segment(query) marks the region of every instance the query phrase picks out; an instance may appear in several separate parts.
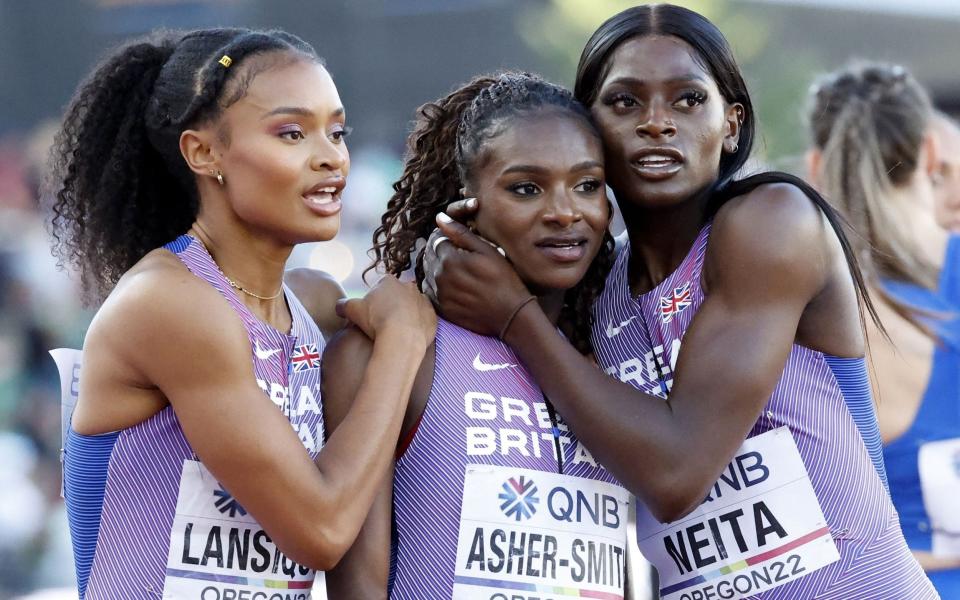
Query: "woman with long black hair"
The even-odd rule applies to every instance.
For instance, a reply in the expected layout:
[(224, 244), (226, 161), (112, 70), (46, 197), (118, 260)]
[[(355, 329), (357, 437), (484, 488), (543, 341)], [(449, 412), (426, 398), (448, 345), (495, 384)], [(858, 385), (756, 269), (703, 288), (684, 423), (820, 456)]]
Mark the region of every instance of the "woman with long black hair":
[(501, 335), (523, 361), (576, 434), (638, 499), (638, 538), (641, 551), (658, 568), (663, 598), (868, 599), (936, 598), (936, 593), (906, 547), (875, 457), (878, 451), (875, 422), (855, 423), (847, 403), (869, 403), (861, 309), (876, 314), (837, 213), (808, 184), (785, 174), (767, 173), (736, 179), (751, 150), (755, 129), (752, 103), (729, 46), (717, 28), (701, 15), (673, 5), (635, 6), (611, 18), (594, 33), (580, 57), (575, 94), (590, 108), (603, 138), (608, 179), (624, 217), (630, 239), (618, 256), (594, 309), (593, 342), (596, 361), (609, 378), (572, 348), (534, 305), (520, 305), (527, 293), (507, 261), (456, 221), (439, 217), (440, 230), (453, 242), (437, 245), (436, 293), (443, 316), (474, 331)]

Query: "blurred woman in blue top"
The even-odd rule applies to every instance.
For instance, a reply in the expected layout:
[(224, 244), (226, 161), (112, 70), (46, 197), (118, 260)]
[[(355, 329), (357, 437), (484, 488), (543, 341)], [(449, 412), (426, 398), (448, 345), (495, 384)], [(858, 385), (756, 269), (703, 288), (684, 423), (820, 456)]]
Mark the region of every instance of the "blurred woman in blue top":
[(845, 214), (858, 235), (850, 239), (860, 245), (858, 256), (865, 276), (879, 299), (878, 310), (890, 336), (886, 338), (867, 322), (873, 368), (871, 377), (878, 403), (877, 407), (890, 490), (907, 542), (943, 598), (960, 598), (960, 513), (955, 502), (960, 493), (960, 274), (960, 241), (938, 226), (934, 214), (934, 180), (939, 166), (937, 141), (931, 130), (932, 107), (926, 93), (904, 68), (890, 65), (862, 64), (829, 75), (813, 87), (809, 116), (814, 147), (807, 156), (811, 177)]

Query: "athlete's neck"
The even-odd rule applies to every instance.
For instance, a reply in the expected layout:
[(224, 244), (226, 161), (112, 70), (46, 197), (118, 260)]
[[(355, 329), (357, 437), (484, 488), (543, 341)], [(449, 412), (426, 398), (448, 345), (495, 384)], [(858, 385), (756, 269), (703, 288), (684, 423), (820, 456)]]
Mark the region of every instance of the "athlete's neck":
[(552, 291), (539, 295), (537, 298), (542, 310), (553, 325), (556, 325), (559, 320), (564, 301), (565, 291)]
[(277, 294), (282, 288), (284, 268), (292, 247), (280, 245), (238, 232), (227, 231), (216, 223), (209, 223), (201, 214), (188, 233), (202, 242), (221, 271), (237, 290), (238, 298), (258, 317), (281, 331), (287, 331), (290, 323), (290, 314), (282, 294)]
[(637, 295), (648, 292), (674, 272), (687, 255), (703, 224), (706, 198), (694, 197), (671, 206), (654, 209), (631, 206), (621, 206), (629, 240), (631, 253), (628, 268), (628, 276), (632, 294)]

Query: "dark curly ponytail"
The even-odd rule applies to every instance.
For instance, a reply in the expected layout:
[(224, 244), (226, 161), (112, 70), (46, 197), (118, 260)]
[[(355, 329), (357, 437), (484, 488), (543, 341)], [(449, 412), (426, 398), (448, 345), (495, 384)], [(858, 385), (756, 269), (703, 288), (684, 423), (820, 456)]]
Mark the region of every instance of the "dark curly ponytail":
[[(527, 111), (548, 107), (561, 109), (593, 126), (589, 113), (567, 90), (525, 73), (506, 72), (497, 75), (477, 77), (443, 98), (425, 104), (418, 109), (418, 119), (414, 130), (408, 138), (408, 153), (401, 178), (393, 184), (394, 193), (373, 237), (373, 264), (366, 270), (379, 269), (397, 275), (410, 268), (417, 241), (427, 238), (434, 228), (434, 218), (458, 195), (485, 143), (503, 131), (503, 121)], [(607, 273), (612, 263), (614, 244), (612, 236), (607, 231), (598, 254), (577, 286), (567, 291), (559, 325), (577, 349), (584, 353), (591, 353), (592, 304), (602, 291)], [(417, 282), (423, 281), (422, 255), (418, 255), (415, 267)]]
[[(365, 272), (378, 268), (397, 275), (411, 267), (411, 255), (418, 239), (427, 238), (435, 226), (435, 216), (457, 197), (462, 184), (456, 158), (457, 132), (463, 114), (481, 91), (496, 82), (494, 78), (481, 75), (443, 98), (422, 105), (417, 111), (418, 118), (414, 129), (408, 138), (408, 150), (402, 177), (392, 185), (394, 192), (381, 219), (381, 224), (373, 233), (373, 246), (374, 262)], [(422, 265), (418, 259), (416, 270), (418, 283), (423, 279)]]
[[(216, 119), (225, 108), (242, 97), (258, 69), (269, 65), (240, 65), (245, 58), (271, 52), (320, 61), (311, 45), (282, 31), (261, 32), (242, 29), (211, 29), (185, 33), (161, 32), (126, 44), (107, 57), (79, 87), (65, 113), (63, 124), (55, 140), (47, 189), (52, 199), (51, 227), (55, 251), (62, 262), (78, 268), (87, 298), (102, 299), (124, 273), (148, 252), (188, 230), (198, 213), (199, 201), (195, 179), (178, 150), (181, 131)], [(219, 62), (224, 55), (231, 57), (227, 67)]]

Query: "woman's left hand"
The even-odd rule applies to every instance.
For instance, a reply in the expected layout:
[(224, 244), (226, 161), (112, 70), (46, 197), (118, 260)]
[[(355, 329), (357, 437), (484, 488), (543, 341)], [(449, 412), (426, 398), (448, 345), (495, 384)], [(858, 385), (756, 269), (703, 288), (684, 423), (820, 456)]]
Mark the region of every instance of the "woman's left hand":
[(440, 314), (449, 321), (483, 335), (499, 336), (517, 307), (528, 300), (531, 295), (507, 259), (492, 245), (446, 214), (442, 212), (437, 218), (440, 237), (432, 236), (427, 246), (424, 267), (427, 277), (424, 283), (425, 293), (432, 296)]

